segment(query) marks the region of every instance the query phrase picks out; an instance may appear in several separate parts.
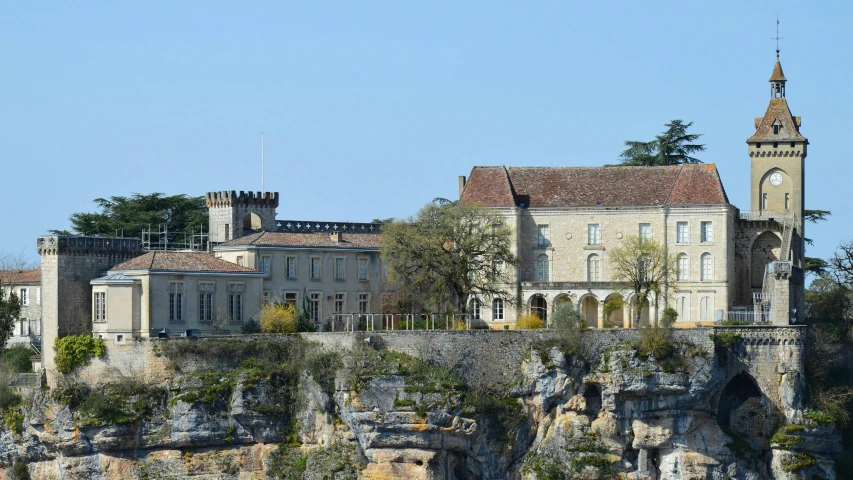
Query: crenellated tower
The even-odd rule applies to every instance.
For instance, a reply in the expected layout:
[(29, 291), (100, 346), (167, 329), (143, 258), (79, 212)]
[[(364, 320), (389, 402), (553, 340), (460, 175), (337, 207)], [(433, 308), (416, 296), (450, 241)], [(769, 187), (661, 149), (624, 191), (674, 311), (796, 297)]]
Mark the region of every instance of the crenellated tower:
[(206, 204), (209, 211), (209, 232), (211, 244), (222, 243), (261, 230), (271, 231), (276, 229), (276, 209), (279, 203), (279, 192), (250, 192), (222, 191), (224, 192), (206, 192)]

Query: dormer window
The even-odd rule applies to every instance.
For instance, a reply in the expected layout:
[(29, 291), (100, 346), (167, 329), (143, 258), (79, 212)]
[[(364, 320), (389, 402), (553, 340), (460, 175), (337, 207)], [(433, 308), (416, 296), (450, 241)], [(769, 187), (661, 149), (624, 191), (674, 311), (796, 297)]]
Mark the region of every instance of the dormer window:
[(773, 131), (774, 135), (778, 135), (784, 126), (782, 124), (777, 118), (772, 125), (773, 127)]

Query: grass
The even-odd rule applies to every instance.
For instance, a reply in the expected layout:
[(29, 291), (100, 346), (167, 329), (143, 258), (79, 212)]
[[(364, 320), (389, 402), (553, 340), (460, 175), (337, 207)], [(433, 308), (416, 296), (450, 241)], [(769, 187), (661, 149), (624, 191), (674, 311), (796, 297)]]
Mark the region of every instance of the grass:
[(721, 428), (726, 435), (730, 437), (731, 441), (726, 443), (726, 447), (739, 459), (747, 459), (754, 451), (751, 445), (745, 440), (727, 426), (721, 425)]

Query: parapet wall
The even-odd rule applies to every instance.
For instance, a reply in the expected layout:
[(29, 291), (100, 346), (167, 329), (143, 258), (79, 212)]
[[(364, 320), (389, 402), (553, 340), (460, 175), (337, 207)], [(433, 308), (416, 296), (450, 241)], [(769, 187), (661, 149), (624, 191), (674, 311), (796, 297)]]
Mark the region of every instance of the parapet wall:
[(253, 206), (277, 208), (279, 204), (279, 192), (248, 192), (242, 191), (238, 192), (233, 190), (232, 191), (212, 192), (207, 192), (205, 196), (207, 208), (220, 207), (243, 206)]

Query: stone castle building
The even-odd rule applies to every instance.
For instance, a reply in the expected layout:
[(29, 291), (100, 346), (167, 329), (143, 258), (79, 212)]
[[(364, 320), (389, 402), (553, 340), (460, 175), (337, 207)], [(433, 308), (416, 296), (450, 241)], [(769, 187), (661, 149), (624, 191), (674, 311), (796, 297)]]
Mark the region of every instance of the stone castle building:
[[(661, 298), (652, 298), (639, 323), (651, 323), (667, 305), (677, 309), (682, 327), (731, 319), (783, 325), (801, 321), (803, 312), (803, 256), (804, 162), (808, 141), (800, 134), (801, 118), (791, 115), (786, 98), (786, 81), (778, 57), (770, 80), (771, 99), (763, 117), (756, 118), (747, 151), (751, 158), (751, 209), (742, 211), (730, 203), (714, 164), (661, 167), (603, 167), (593, 168), (475, 167), (460, 182), (460, 200), (498, 210), (511, 227), (520, 264), (503, 298), (476, 299), (470, 310), (483, 327), (512, 328), (519, 313), (534, 312), (547, 320), (557, 302), (566, 301), (577, 305), (590, 326), (634, 326), (629, 291), (613, 279), (607, 252), (631, 235), (659, 240), (677, 259), (677, 280)], [(394, 309), (393, 290), (387, 283), (379, 252), (381, 224), (277, 220), (278, 192), (208, 192), (211, 254), (147, 252), (139, 239), (48, 235), (36, 240), (42, 263), (37, 280), (12, 287), (26, 289), (30, 304), (37, 305), (45, 366), (50, 368), (55, 338), (75, 334), (94, 334), (113, 341), (193, 330), (206, 334), (214, 332), (210, 311), (225, 310), (226, 330), (238, 332), (237, 316), (243, 323), (254, 317), (265, 300), (278, 299), (308, 310), (315, 323), (327, 327), (342, 314), (381, 313)], [(604, 304), (617, 297), (624, 305), (611, 313), (605, 324)], [(26, 330), (32, 336), (32, 314), (28, 312)], [(233, 306), (239, 294), (239, 311)]]

